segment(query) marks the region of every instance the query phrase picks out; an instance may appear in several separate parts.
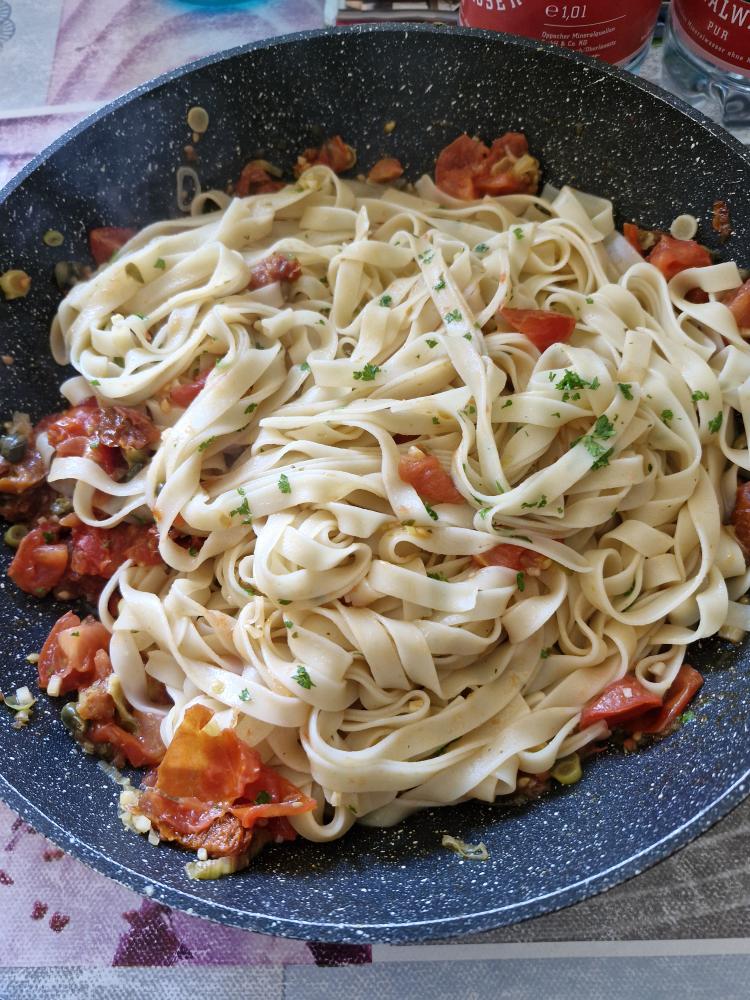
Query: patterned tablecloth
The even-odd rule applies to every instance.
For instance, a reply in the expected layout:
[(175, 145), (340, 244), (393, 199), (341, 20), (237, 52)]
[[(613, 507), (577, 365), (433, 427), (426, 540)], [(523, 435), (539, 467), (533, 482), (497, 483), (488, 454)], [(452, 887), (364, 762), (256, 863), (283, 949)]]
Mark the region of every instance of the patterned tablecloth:
[[(302, 943), (226, 928), (173, 910), (112, 883), (54, 847), (0, 803), (0, 998), (39, 1000), (77, 997), (129, 998), (147, 989), (149, 997), (238, 996), (249, 998), (358, 996), (491, 997), (631, 997), (635, 995), (732, 998), (750, 996), (750, 949), (744, 937), (750, 918), (750, 881), (741, 860), (750, 825), (747, 803), (714, 832), (639, 879), (567, 911), (478, 938), (471, 944), (400, 949)], [(55, 137), (107, 100), (168, 69), (211, 52), (264, 37), (323, 25), (323, 0), (253, 0), (214, 8), (167, 0), (0, 0), (0, 186)], [(651, 55), (644, 74), (658, 80), (658, 56)], [(422, 987), (407, 987), (409, 969)]]

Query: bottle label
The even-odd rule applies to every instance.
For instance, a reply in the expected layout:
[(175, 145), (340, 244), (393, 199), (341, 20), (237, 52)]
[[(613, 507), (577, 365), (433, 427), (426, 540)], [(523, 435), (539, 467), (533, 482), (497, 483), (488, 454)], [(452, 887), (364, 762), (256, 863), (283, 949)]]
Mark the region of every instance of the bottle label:
[(582, 3), (551, 3), (546, 0), (461, 0), (461, 24), (470, 27), (490, 29), (533, 38), (559, 45), (600, 58), (609, 63), (625, 63), (637, 53), (651, 36), (660, 8), (660, 0), (624, 0), (616, 4), (609, 0), (588, 0)]
[(687, 47), (716, 65), (750, 77), (750, 2), (746, 0), (673, 0), (673, 23), (676, 34)]

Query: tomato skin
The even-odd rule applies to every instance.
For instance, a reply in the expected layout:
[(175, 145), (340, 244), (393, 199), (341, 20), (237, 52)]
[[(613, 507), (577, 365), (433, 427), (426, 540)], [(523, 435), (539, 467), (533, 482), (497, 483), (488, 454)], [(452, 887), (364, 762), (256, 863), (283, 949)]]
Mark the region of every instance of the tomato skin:
[(93, 743), (110, 743), (116, 754), (122, 754), (130, 765), (137, 768), (158, 765), (163, 758), (165, 751), (159, 732), (161, 717), (151, 713), (145, 713), (135, 710), (133, 714), (138, 722), (136, 732), (130, 733), (114, 722), (97, 722), (89, 726), (86, 735)]
[(291, 282), (295, 281), (300, 277), (302, 272), (299, 263), (296, 259), (280, 253), (274, 253), (255, 264), (251, 269), (250, 280), (248, 286), (251, 291), (278, 281), (286, 281)]
[(567, 341), (575, 330), (576, 322), (574, 318), (563, 314), (548, 310), (514, 309), (502, 307), (499, 311), (503, 319), (512, 327), (525, 336), (542, 352), (555, 343)]
[[(189, 709), (166, 751), (154, 779), (145, 782), (138, 807), (165, 839), (175, 840), (187, 847), (205, 846), (211, 856), (235, 854), (247, 847), (252, 837), (243, 834), (242, 830), (252, 830), (256, 823), (279, 823), (278, 817), (311, 811), (316, 803), (265, 765), (256, 751), (238, 737), (234, 730), (224, 730), (216, 735), (207, 734), (204, 729), (212, 714), (205, 706), (197, 705)], [(257, 805), (255, 798), (264, 791), (271, 801)], [(287, 828), (279, 825), (279, 832), (288, 833)]]
[(399, 160), (393, 157), (384, 157), (377, 161), (370, 170), (367, 176), (367, 180), (371, 183), (389, 183), (403, 175), (404, 170)]
[(284, 182), (274, 179), (258, 161), (254, 160), (249, 162), (244, 166), (239, 179), (235, 185), (234, 192), (238, 197), (245, 197), (251, 195), (266, 193), (272, 193), (284, 187)]
[[(8, 575), (21, 590), (35, 596), (46, 596), (62, 579), (68, 567), (68, 549), (66, 543), (59, 543), (55, 532), (43, 527), (38, 527), (29, 532), (22, 540), (8, 569)], [(45, 539), (45, 535), (52, 536), (51, 540)]]
[(548, 568), (552, 564), (550, 559), (535, 551), (511, 544), (502, 543), (489, 550), (472, 556), (473, 561), (481, 566), (502, 566), (517, 571), (522, 571), (537, 576), (541, 570)]
[(668, 282), (679, 273), (688, 268), (708, 266), (712, 264), (711, 254), (707, 249), (693, 240), (678, 240), (664, 233), (647, 258), (648, 262), (652, 264), (659, 269)]
[(97, 265), (105, 264), (112, 258), (113, 254), (120, 250), (137, 232), (135, 228), (121, 227), (99, 227), (90, 230), (88, 235), (90, 252)]
[(87, 687), (112, 672), (107, 652), (109, 648), (110, 635), (102, 624), (89, 615), (83, 622), (75, 613), (68, 611), (55, 623), (42, 648), (38, 665), (40, 687), (46, 688), (53, 675), (61, 678), (60, 695)]
[(735, 506), (730, 519), (735, 531), (735, 536), (745, 552), (746, 560), (750, 557), (750, 481), (737, 484)]
[(624, 722), (651, 709), (661, 709), (662, 699), (646, 689), (634, 675), (630, 674), (613, 682), (587, 702), (583, 709), (579, 723), (579, 729), (583, 730), (598, 721), (604, 721), (611, 728), (616, 728)]
[(117, 405), (110, 407), (100, 407), (93, 396), (82, 403), (63, 412), (45, 419), (44, 425), (50, 445), (56, 448), (64, 442), (72, 439), (83, 438), (91, 444), (91, 439), (96, 437), (97, 447), (129, 449), (143, 449), (159, 440), (159, 432), (149, 417), (130, 407)]
[(639, 227), (632, 223), (624, 223), (623, 228), (623, 235), (637, 253), (642, 256), (643, 252), (639, 238)]
[(46, 476), (46, 470), (44, 462), (39, 452), (29, 446), (22, 460), (13, 464), (0, 457), (0, 493), (18, 495), (42, 483)]
[(299, 176), (305, 169), (315, 164), (319, 164), (327, 166), (336, 173), (339, 174), (353, 167), (356, 161), (356, 155), (352, 147), (345, 143), (338, 134), (325, 140), (319, 148), (307, 148), (299, 159), (294, 171), (295, 176)]
[[(490, 149), (481, 140), (471, 138), (464, 133), (442, 150), (437, 159), (435, 169), (435, 183), (440, 190), (460, 200), (475, 200), (485, 194), (495, 196), (519, 193), (532, 193), (537, 190), (539, 177), (538, 161), (528, 156), (528, 143), (523, 133), (507, 133), (494, 141)], [(520, 173), (515, 170), (515, 163), (526, 156), (524, 171)]]
[(451, 478), (443, 469), (439, 461), (435, 456), (424, 454), (415, 450), (401, 456), (399, 462), (399, 477), (405, 482), (413, 486), (422, 500), (431, 503), (465, 503), (464, 498), (456, 488)]
[(623, 728), (632, 733), (659, 734), (667, 730), (692, 700), (704, 682), (702, 675), (690, 665), (683, 664), (672, 684), (665, 695), (663, 705), (636, 717), (625, 721)]
[(203, 371), (194, 381), (185, 384), (173, 386), (170, 392), (170, 400), (176, 405), (185, 408), (190, 405), (203, 389), (210, 374), (213, 369), (209, 368)]
[(748, 279), (738, 288), (730, 292), (724, 297), (723, 302), (731, 311), (739, 327), (744, 328), (750, 327), (750, 279)]

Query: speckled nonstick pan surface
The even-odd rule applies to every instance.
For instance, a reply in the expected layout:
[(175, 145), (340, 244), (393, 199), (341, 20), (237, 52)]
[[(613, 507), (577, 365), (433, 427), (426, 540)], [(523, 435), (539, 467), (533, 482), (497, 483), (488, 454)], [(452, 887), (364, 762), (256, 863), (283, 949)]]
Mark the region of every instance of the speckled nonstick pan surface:
[[(740, 144), (663, 92), (603, 65), (546, 47), (482, 33), (423, 27), (387, 26), (297, 35), (249, 46), (175, 71), (111, 104), (50, 147), (0, 194), (0, 270), (21, 266), (34, 277), (29, 298), (0, 305), (0, 352), (15, 355), (15, 365), (0, 369), (3, 414), (17, 408), (39, 416), (57, 407), (61, 372), (48, 356), (47, 329), (59, 298), (51, 273), (56, 259), (87, 259), (85, 232), (96, 224), (139, 225), (177, 214), (174, 177), (190, 138), (185, 115), (194, 104), (206, 107), (212, 120), (196, 166), (205, 185), (224, 186), (254, 153), (290, 167), (298, 151), (324, 134), (340, 133), (356, 147), (364, 168), (386, 153), (399, 156), (411, 178), (432, 167), (437, 151), (464, 129), (490, 139), (508, 129), (526, 131), (551, 183), (568, 183), (614, 199), (621, 218), (666, 227), (677, 214), (690, 211), (702, 220), (700, 238), (718, 250), (709, 223), (711, 203), (720, 196), (730, 203), (735, 232), (720, 255), (750, 263), (750, 160)], [(583, 782), (521, 809), (479, 804), (418, 814), (394, 829), (358, 829), (331, 846), (299, 842), (268, 849), (241, 875), (215, 882), (191, 883), (184, 874), (185, 855), (166, 845), (155, 849), (120, 825), (116, 811), (117, 787), (67, 736), (59, 721), (59, 704), (43, 697), (27, 730), (13, 731), (10, 712), (0, 711), (0, 796), (44, 834), (100, 872), (174, 907), (253, 930), (317, 940), (405, 942), (445, 937), (496, 927), (560, 908), (621, 882), (675, 851), (720, 818), (747, 794), (750, 769), (749, 650), (712, 640), (691, 653), (691, 660), (708, 674), (691, 722), (663, 743), (630, 757), (603, 754), (588, 766)], [(4, 653), (0, 681), (4, 690), (36, 679), (24, 656), (39, 647), (62, 607), (28, 599), (8, 583), (0, 583)], [(462, 861), (439, 845), (444, 832), (489, 846), (487, 863)], [(49, 227), (65, 232), (64, 246), (50, 250), (40, 238)], [(390, 119), (398, 124), (389, 136), (382, 127)]]

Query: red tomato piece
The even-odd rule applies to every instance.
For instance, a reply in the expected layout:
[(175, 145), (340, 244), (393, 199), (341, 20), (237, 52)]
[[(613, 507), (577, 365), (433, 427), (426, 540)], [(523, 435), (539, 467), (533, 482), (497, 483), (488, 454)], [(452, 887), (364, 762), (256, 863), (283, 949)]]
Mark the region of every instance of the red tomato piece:
[(37, 433), (46, 431), (50, 445), (56, 447), (64, 441), (70, 438), (81, 437), (88, 439), (96, 429), (98, 405), (96, 397), (90, 397), (82, 403), (57, 414), (52, 414), (40, 421), (35, 429)]
[(301, 276), (301, 268), (296, 258), (280, 253), (274, 253), (255, 264), (251, 269), (250, 280), (247, 288), (252, 290), (269, 285), (274, 282), (281, 281), (294, 282)]
[(370, 183), (389, 183), (403, 175), (404, 171), (403, 167), (398, 159), (391, 157), (384, 157), (377, 161), (369, 171), (367, 178)]
[(97, 265), (107, 263), (112, 257), (119, 250), (136, 234), (137, 230), (133, 228), (121, 227), (100, 227), (89, 230), (89, 245), (91, 254)]
[(634, 675), (629, 674), (624, 677), (611, 683), (599, 694), (590, 699), (584, 707), (579, 723), (579, 729), (583, 730), (598, 721), (603, 721), (611, 728), (616, 728), (626, 721), (651, 709), (661, 708), (662, 702), (661, 698), (646, 689)]
[(552, 562), (549, 558), (536, 551), (512, 544), (501, 543), (489, 550), (472, 556), (473, 560), (480, 566), (502, 566), (517, 571), (522, 571), (536, 577), (543, 570), (549, 568)]
[(18, 495), (38, 485), (44, 481), (46, 474), (45, 464), (39, 452), (28, 446), (25, 456), (18, 462), (12, 463), (0, 458), (0, 493)]
[(705, 247), (692, 240), (678, 240), (664, 233), (646, 259), (661, 271), (667, 282), (687, 268), (708, 266), (712, 264), (711, 254)]
[(210, 374), (213, 369), (209, 368), (203, 371), (194, 381), (180, 385), (174, 385), (170, 391), (170, 400), (176, 405), (185, 408), (190, 405), (203, 389)]
[(539, 181), (539, 162), (529, 155), (526, 137), (521, 133), (509, 132), (494, 141), (490, 149), (480, 139), (473, 139), (464, 133), (442, 150), (437, 159), (435, 170), (435, 182), (437, 187), (449, 195), (462, 200), (474, 200), (485, 194), (499, 196), (517, 193), (532, 193), (537, 190)]
[(40, 687), (45, 689), (53, 675), (61, 678), (60, 694), (82, 689), (107, 676), (112, 670), (107, 652), (109, 647), (110, 635), (102, 624), (90, 616), (83, 621), (72, 612), (66, 612), (54, 625), (42, 648), (38, 665)]
[(738, 288), (730, 292), (724, 297), (723, 302), (731, 311), (739, 327), (745, 328), (750, 327), (750, 278)]
[(116, 405), (111, 407), (99, 407), (96, 425), (96, 433), (101, 444), (111, 448), (120, 448), (126, 450), (142, 450), (159, 441), (160, 433), (149, 417), (130, 407)]
[(134, 710), (133, 714), (138, 724), (134, 733), (127, 731), (113, 721), (105, 722), (97, 722), (89, 726), (86, 735), (93, 743), (107, 743), (111, 745), (116, 755), (121, 754), (131, 766), (138, 768), (146, 766), (151, 767), (158, 765), (163, 758), (165, 751), (160, 735), (161, 716)]
[(399, 458), (399, 477), (405, 482), (413, 486), (422, 500), (431, 503), (464, 503), (464, 498), (456, 488), (451, 478), (444, 470), (435, 456), (424, 454), (416, 448)]
[(142, 526), (123, 523), (111, 529), (103, 529), (82, 525), (73, 528), (71, 534), (71, 555), (70, 568), (73, 573), (82, 576), (90, 575), (109, 578), (124, 561), (131, 559), (139, 565), (157, 565), (162, 561), (158, 551), (158, 535), (155, 526)]
[(632, 223), (625, 223), (623, 226), (623, 235), (637, 253), (638, 252), (641, 256), (643, 252), (639, 238), (639, 227)]
[(21, 590), (35, 596), (44, 596), (60, 582), (65, 574), (68, 564), (68, 549), (66, 544), (58, 542), (56, 531), (43, 526), (32, 530), (23, 538), (8, 569), (8, 575)]
[(435, 183), (439, 189), (456, 198), (463, 200), (474, 200), (478, 196), (474, 181), (481, 171), (489, 152), (485, 144), (477, 139), (473, 139), (464, 133), (443, 149), (438, 156), (435, 167)]
[[(214, 829), (222, 821), (229, 831), (233, 824), (224, 822), (231, 814), (247, 829), (276, 817), (311, 811), (316, 803), (265, 765), (256, 751), (238, 737), (234, 730), (224, 730), (213, 736), (203, 730), (212, 715), (205, 706), (193, 706), (186, 713), (156, 772), (155, 782), (144, 788), (140, 798), (139, 810), (150, 819), (162, 836), (189, 846), (195, 845), (195, 835)], [(213, 856), (235, 853), (249, 842), (247, 838), (238, 837), (236, 829), (233, 835), (201, 842)], [(255, 801), (262, 791), (261, 802)]]
[(683, 664), (665, 696), (663, 705), (629, 720), (624, 723), (624, 728), (632, 733), (639, 732), (647, 734), (656, 734), (665, 732), (690, 703), (704, 682), (702, 675), (690, 665)]
[(316, 163), (327, 166), (337, 174), (341, 173), (353, 167), (356, 162), (356, 154), (353, 148), (344, 142), (340, 136), (336, 135), (325, 140), (319, 148), (307, 148), (298, 160), (295, 170), (295, 176), (299, 176), (305, 170)]
[(735, 506), (731, 516), (731, 522), (735, 530), (735, 536), (745, 552), (746, 560), (750, 555), (750, 481), (737, 484)]
[(548, 310), (514, 309), (503, 307), (499, 311), (501, 316), (511, 327), (524, 335), (536, 346), (539, 351), (543, 351), (555, 343), (567, 341), (573, 333), (576, 323), (575, 318), (563, 314)]
[(268, 172), (262, 161), (255, 160), (249, 162), (244, 166), (239, 179), (234, 189), (234, 193), (239, 197), (264, 193), (272, 193), (284, 187), (284, 182), (273, 178)]

